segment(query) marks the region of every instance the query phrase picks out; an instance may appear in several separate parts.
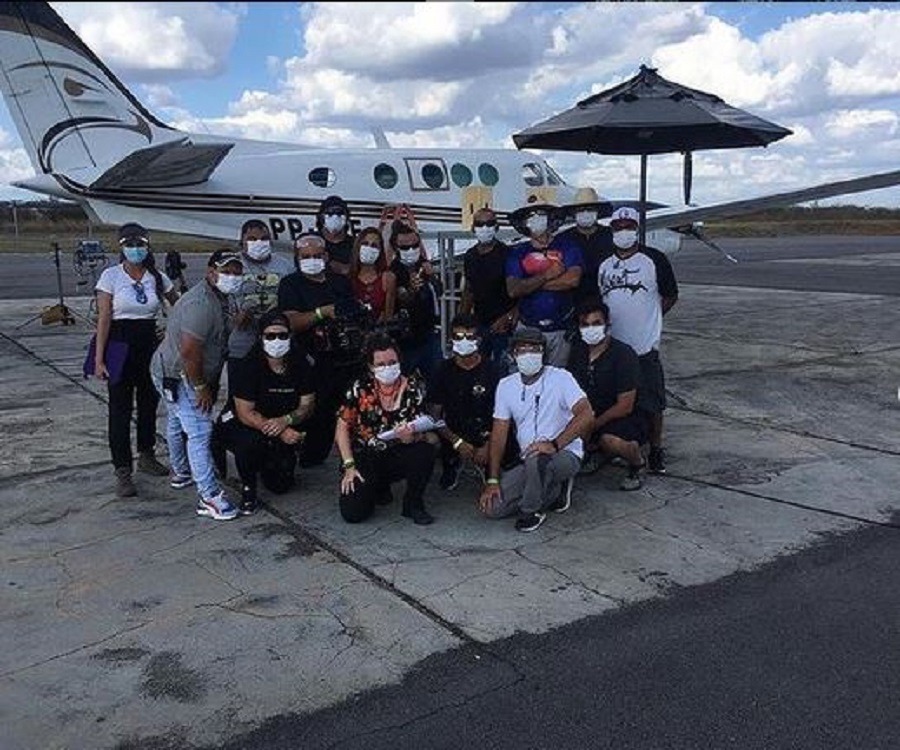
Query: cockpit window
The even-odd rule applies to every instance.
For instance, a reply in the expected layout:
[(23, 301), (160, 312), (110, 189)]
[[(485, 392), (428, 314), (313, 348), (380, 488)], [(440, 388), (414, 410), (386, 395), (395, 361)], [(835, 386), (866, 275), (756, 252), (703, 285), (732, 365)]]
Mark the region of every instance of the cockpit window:
[(478, 173), (479, 179), (484, 186), (495, 186), (499, 181), (499, 173), (497, 169), (494, 165), (487, 163), (481, 163), (478, 168)]
[(318, 167), (311, 170), (308, 175), (309, 182), (320, 188), (325, 188), (333, 186), (335, 182), (335, 174), (332, 169), (325, 167)]
[(548, 164), (545, 164), (547, 175), (548, 184), (553, 185), (564, 185), (566, 184), (562, 177)]
[(394, 167), (385, 163), (381, 163), (375, 166), (373, 174), (376, 183), (383, 189), (390, 189), (396, 186), (398, 179), (398, 174)]
[(544, 185), (544, 177), (540, 165), (533, 163), (527, 163), (522, 165), (522, 178), (526, 185), (535, 187)]

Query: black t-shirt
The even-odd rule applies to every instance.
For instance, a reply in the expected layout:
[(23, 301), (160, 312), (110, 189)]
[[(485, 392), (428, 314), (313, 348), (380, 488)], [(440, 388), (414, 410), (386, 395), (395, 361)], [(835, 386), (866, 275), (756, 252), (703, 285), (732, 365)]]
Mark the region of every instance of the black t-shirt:
[(452, 357), (440, 363), (429, 385), (427, 396), (427, 402), (443, 407), (443, 417), (449, 429), (473, 445), (482, 445), (491, 429), (496, 389), (501, 376), (494, 363), (483, 358), (477, 366), (468, 370), (458, 366)]
[[(278, 289), (278, 309), (282, 311), (313, 312), (317, 308), (334, 304), (338, 315), (355, 308), (356, 304), (352, 288), (347, 277), (326, 271), (325, 281), (320, 282), (312, 280), (307, 276), (298, 271), (281, 278)], [(317, 344), (316, 339), (318, 326), (314, 326), (299, 336), (306, 351), (321, 351), (323, 347)]]
[(261, 349), (256, 345), (245, 358), (230, 361), (228, 373), (230, 399), (225, 409), (234, 412), (234, 397), (253, 402), (257, 411), (266, 418), (278, 417), (297, 409), (302, 395), (315, 393), (311, 365), (302, 349), (293, 348), (285, 358), (287, 369), (284, 374), (277, 374), (271, 370)]
[(614, 253), (615, 247), (612, 241), (612, 233), (609, 227), (598, 225), (597, 231), (587, 235), (580, 231), (578, 227), (572, 227), (559, 234), (570, 239), (581, 248), (584, 261), (582, 274), (579, 286), (576, 291), (576, 300), (591, 299), (595, 300), (600, 298), (598, 283), (598, 272), (601, 262)]
[[(400, 344), (422, 344), (434, 330), (439, 321), (440, 310), (439, 306), (440, 284), (434, 274), (424, 277), (426, 281), (417, 291), (413, 292), (410, 281), (411, 273), (422, 273), (423, 264), (421, 262), (411, 267), (404, 265), (397, 257), (391, 266), (391, 271), (396, 275), (398, 294), (398, 301), (401, 308), (407, 312), (409, 319), (409, 332), (401, 338)], [(401, 289), (409, 290), (411, 296), (401, 301), (399, 293)]]
[(568, 368), (587, 395), (595, 415), (600, 415), (615, 404), (619, 394), (636, 389), (638, 385), (639, 367), (637, 356), (631, 346), (611, 337), (609, 347), (603, 354), (592, 362), (588, 363), (588, 346), (581, 340), (573, 348)]
[(325, 248), (328, 254), (329, 261), (336, 261), (343, 264), (349, 265), (351, 261), (352, 249), (354, 242), (354, 237), (348, 234), (343, 239), (337, 242), (332, 242), (326, 239), (325, 242)]
[(509, 296), (507, 292), (505, 268), (508, 246), (500, 241), (495, 241), (490, 251), (486, 253), (480, 253), (477, 244), (466, 251), (464, 258), (464, 270), (467, 288), (471, 291), (475, 315), (481, 325), (488, 326), (503, 315), (507, 313), (515, 306), (515, 302)]

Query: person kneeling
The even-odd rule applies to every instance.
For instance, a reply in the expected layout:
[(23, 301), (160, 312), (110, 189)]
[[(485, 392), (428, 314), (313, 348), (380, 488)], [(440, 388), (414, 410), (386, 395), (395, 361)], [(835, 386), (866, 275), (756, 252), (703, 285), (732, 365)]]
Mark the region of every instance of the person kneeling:
[(600, 465), (600, 455), (619, 456), (628, 462), (628, 473), (619, 486), (623, 490), (638, 490), (642, 485), (640, 474), (643, 462), (640, 446), (645, 439), (644, 422), (635, 411), (637, 388), (640, 373), (637, 355), (629, 345), (610, 336), (609, 311), (606, 305), (598, 300), (588, 300), (579, 307), (579, 321), (581, 341), (574, 347), (569, 367), (579, 384), (588, 395), (594, 415), (587, 437), (587, 455), (580, 473), (593, 473)]
[[(345, 521), (352, 523), (362, 522), (371, 515), (376, 505), (385, 505), (392, 501), (390, 483), (406, 480), (402, 514), (421, 526), (432, 523), (433, 517), (425, 510), (423, 496), (433, 470), (437, 451), (437, 438), (432, 432), (416, 432), (409, 424), (425, 415), (424, 388), (416, 376), (403, 376), (397, 345), (390, 336), (376, 331), (366, 342), (365, 357), (369, 372), (352, 384), (339, 411), (335, 434), (335, 440), (341, 456), (340, 512)], [(390, 431), (393, 439), (383, 437)]]
[(313, 412), (315, 405), (315, 389), (311, 380), (311, 367), (302, 349), (292, 347), (290, 323), (284, 314), (270, 310), (262, 316), (259, 323), (259, 337), (247, 356), (229, 363), (229, 384), (230, 398), (219, 419), (216, 438), (220, 447), (233, 451), (242, 486), (240, 514), (251, 515), (257, 508), (257, 478), (261, 476), (264, 486), (276, 495), (286, 492), (294, 485), (298, 450), (304, 435), (302, 425)]
[[(542, 525), (548, 511), (565, 512), (571, 503), (571, 481), (577, 473), (583, 453), (581, 437), (587, 430), (593, 417), (588, 398), (568, 371), (544, 364), (546, 349), (544, 338), (540, 331), (525, 328), (513, 334), (512, 351), (519, 372), (501, 379), (497, 389), (490, 443), (489, 473), (478, 503), (483, 514), (497, 519), (518, 512), (515, 528), (526, 533)], [(511, 424), (515, 427), (519, 444), (523, 446), (523, 463), (500, 474), (501, 460)]]

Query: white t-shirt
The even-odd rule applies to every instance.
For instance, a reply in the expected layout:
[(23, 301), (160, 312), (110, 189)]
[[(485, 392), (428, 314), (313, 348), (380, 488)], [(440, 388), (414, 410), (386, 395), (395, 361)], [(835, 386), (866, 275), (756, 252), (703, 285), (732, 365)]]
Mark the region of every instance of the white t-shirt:
[[(146, 268), (139, 282), (144, 291), (142, 296), (136, 286), (136, 282), (128, 274), (121, 263), (104, 269), (94, 288), (112, 295), (112, 319), (154, 319), (159, 311), (160, 303), (156, 290), (156, 279)], [(173, 287), (172, 281), (160, 271), (164, 293), (168, 293)], [(145, 296), (147, 300), (142, 303), (138, 301)]]
[[(518, 372), (501, 379), (498, 385), (495, 399), (494, 418), (514, 421), (519, 446), (523, 451), (536, 440), (552, 440), (560, 435), (573, 417), (572, 409), (577, 402), (587, 397), (571, 373), (566, 370), (549, 365), (544, 367), (540, 376), (531, 384), (524, 384)], [(580, 437), (563, 447), (579, 458), (583, 457), (583, 445)]]
[(659, 348), (662, 329), (662, 311), (656, 264), (647, 254), (639, 251), (627, 259), (622, 259), (614, 254), (603, 261), (598, 270), (598, 285), (601, 297), (610, 310), (611, 336), (628, 344), (640, 356)]

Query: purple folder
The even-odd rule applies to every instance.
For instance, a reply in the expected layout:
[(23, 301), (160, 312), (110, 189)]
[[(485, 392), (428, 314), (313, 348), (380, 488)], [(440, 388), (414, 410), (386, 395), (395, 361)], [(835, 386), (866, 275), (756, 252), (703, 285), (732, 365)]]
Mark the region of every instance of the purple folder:
[[(105, 352), (105, 363), (109, 376), (109, 383), (115, 385), (121, 380), (128, 353), (128, 343), (115, 340), (108, 340)], [(95, 370), (96, 342), (96, 334), (91, 339), (83, 366), (83, 372), (85, 379), (94, 374)]]

